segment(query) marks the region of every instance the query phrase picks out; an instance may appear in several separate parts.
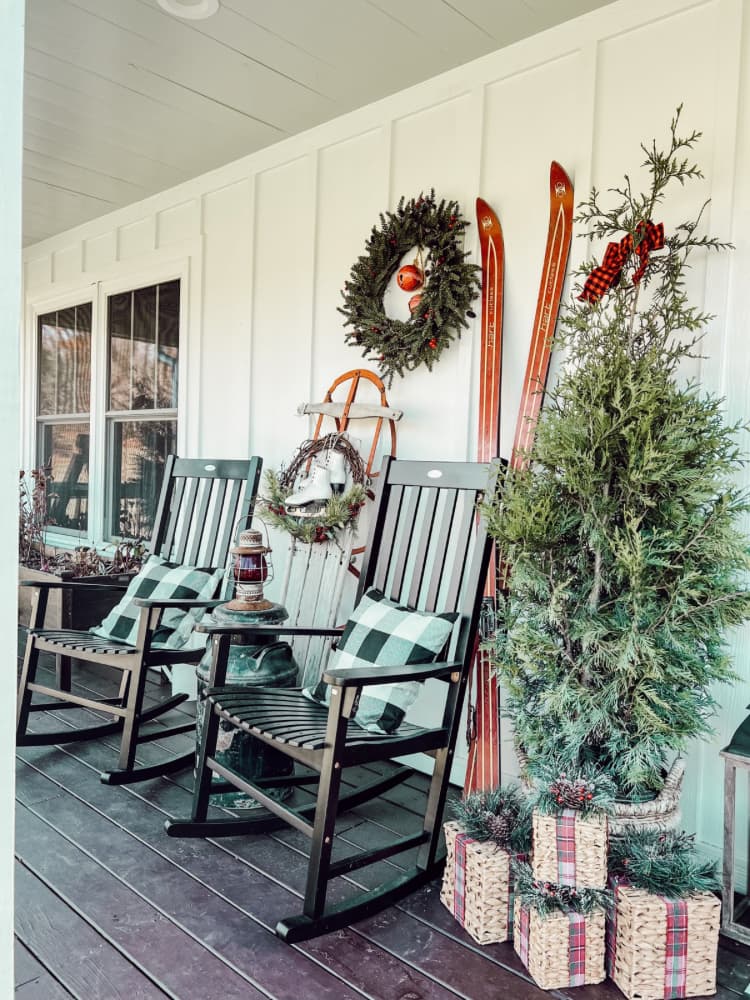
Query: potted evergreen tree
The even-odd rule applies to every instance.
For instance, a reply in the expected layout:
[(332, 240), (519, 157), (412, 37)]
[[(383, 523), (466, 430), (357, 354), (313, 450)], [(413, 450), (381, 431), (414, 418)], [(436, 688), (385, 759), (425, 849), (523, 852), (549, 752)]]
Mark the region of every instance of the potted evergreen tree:
[[(709, 734), (715, 703), (711, 686), (734, 677), (724, 647), (725, 630), (750, 616), (746, 574), (750, 561), (738, 521), (750, 508), (734, 479), (742, 460), (738, 439), (741, 428), (724, 424), (721, 403), (681, 374), (681, 363), (694, 356), (710, 317), (688, 303), (684, 277), (691, 253), (723, 250), (727, 245), (699, 233), (700, 216), (667, 232), (652, 222), (668, 188), (702, 176), (686, 156), (701, 135), (678, 136), (680, 109), (676, 110), (666, 152), (643, 146), (650, 185), (644, 194), (635, 194), (629, 178), (610, 193), (615, 205), (606, 209), (596, 189), (576, 217), (591, 238), (611, 240), (600, 267), (589, 262), (580, 269), (575, 299), (562, 313), (557, 345), (566, 359), (564, 371), (546, 400), (527, 468), (508, 471), (503, 496), (488, 508), (489, 528), (510, 568), (509, 588), (494, 653), (522, 761), (533, 777), (535, 765), (577, 769), (593, 764), (614, 779), (618, 797), (631, 803), (663, 796), (655, 812), (674, 810), (674, 817), (660, 816), (666, 826), (680, 818), (672, 800), (681, 775), (680, 753), (692, 739)], [(630, 819), (655, 807), (626, 805), (618, 810)]]

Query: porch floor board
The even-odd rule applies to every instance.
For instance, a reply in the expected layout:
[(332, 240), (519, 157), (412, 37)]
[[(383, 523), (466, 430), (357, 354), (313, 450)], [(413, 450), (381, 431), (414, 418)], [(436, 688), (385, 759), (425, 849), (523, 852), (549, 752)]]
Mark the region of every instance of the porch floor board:
[[(278, 919), (298, 911), (306, 874), (307, 838), (293, 829), (267, 835), (209, 840), (168, 838), (163, 830), (164, 819), (189, 812), (192, 778), (191, 772), (117, 788), (100, 784), (98, 773), (116, 765), (114, 741), (19, 748), (17, 767), (16, 996), (21, 1000), (112, 1000), (272, 998), (276, 1000), (540, 1000), (545, 997), (603, 1000), (622, 996), (612, 983), (546, 993), (532, 983), (510, 944), (481, 947), (465, 934), (439, 901), (439, 883), (430, 884), (401, 903), (346, 930), (296, 946), (285, 945), (272, 931)], [(385, 808), (369, 804), (348, 812), (337, 827), (338, 854), (376, 846), (393, 830), (406, 835), (419, 828), (420, 816), (413, 804), (426, 794), (427, 779), (417, 777), (387, 793)], [(721, 945), (718, 1000), (736, 1000), (750, 983), (748, 950)], [(357, 884), (369, 885), (399, 868), (398, 859), (332, 882), (331, 895), (341, 898)], [(139, 763), (153, 763), (166, 753), (190, 749), (193, 738), (181, 735), (162, 747), (157, 741), (139, 747)], [(57, 712), (55, 718), (33, 717), (37, 730), (72, 726), (83, 709)], [(80, 690), (107, 693), (108, 684), (89, 671), (75, 674)], [(187, 702), (162, 719), (164, 724), (192, 713)], [(165, 695), (157, 680), (149, 683), (148, 702)], [(350, 781), (372, 778), (363, 767)], [(309, 801), (309, 791), (296, 789), (298, 801)], [(49, 656), (42, 669), (51, 676), (53, 661)]]

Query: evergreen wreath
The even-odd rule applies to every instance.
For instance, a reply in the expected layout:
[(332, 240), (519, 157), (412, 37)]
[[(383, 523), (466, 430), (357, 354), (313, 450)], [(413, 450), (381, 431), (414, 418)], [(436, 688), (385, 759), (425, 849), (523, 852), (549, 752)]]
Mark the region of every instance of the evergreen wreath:
[(531, 866), (523, 862), (511, 861), (512, 870), (516, 880), (515, 892), (522, 905), (535, 909), (542, 918), (559, 911), (587, 914), (597, 910), (612, 908), (613, 898), (611, 890), (596, 888), (577, 888), (573, 886), (562, 885), (534, 878)]
[[(423, 364), (430, 370), (442, 353), (475, 315), (469, 308), (481, 285), (477, 273), (482, 268), (466, 262), (461, 238), (469, 222), (462, 218), (457, 201), (437, 201), (432, 189), (429, 194), (407, 201), (401, 197), (396, 212), (380, 213), (380, 227), (374, 226), (365, 247), (366, 252), (357, 259), (343, 288), (344, 305), (338, 309), (346, 318), (345, 326), (352, 326), (345, 336), (346, 344), (362, 347), (362, 355), (375, 354), (381, 374), (390, 388), (395, 374), (401, 376)], [(415, 246), (424, 280), (408, 321), (388, 318), (383, 307), (383, 295), (404, 254)]]
[(693, 836), (682, 832), (632, 831), (612, 840), (610, 844), (608, 864), (610, 874), (624, 883), (643, 890), (670, 898), (683, 898), (698, 892), (713, 891), (720, 887), (715, 862), (701, 858), (696, 851)]
[[(265, 495), (257, 500), (257, 514), (264, 523), (281, 530), (307, 544), (332, 540), (337, 532), (354, 523), (366, 500), (367, 476), (362, 458), (352, 444), (340, 434), (332, 433), (322, 438), (305, 441), (298, 449), (289, 465), (279, 473), (269, 469), (265, 474)], [(297, 479), (304, 466), (326, 451), (340, 451), (344, 456), (352, 481), (351, 487), (342, 495), (332, 494), (323, 511), (318, 515), (301, 517), (288, 511), (286, 505), (289, 496), (294, 493)]]
[(476, 792), (452, 804), (452, 813), (467, 834), (478, 841), (491, 841), (504, 850), (514, 853), (529, 853), (531, 846), (531, 816), (526, 797), (517, 786), (506, 786), (484, 791)]

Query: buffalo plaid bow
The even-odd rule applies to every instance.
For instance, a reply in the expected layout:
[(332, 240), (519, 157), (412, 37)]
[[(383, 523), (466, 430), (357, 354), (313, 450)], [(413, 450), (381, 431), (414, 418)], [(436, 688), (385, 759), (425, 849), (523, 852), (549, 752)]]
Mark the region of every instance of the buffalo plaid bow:
[(610, 289), (619, 283), (623, 268), (631, 252), (635, 252), (641, 262), (633, 275), (633, 283), (637, 284), (642, 278), (648, 264), (650, 251), (662, 249), (664, 245), (664, 223), (654, 224), (650, 221), (638, 223), (636, 230), (637, 244), (630, 232), (618, 243), (610, 242), (605, 252), (602, 264), (592, 270), (587, 279), (579, 299), (595, 303)]

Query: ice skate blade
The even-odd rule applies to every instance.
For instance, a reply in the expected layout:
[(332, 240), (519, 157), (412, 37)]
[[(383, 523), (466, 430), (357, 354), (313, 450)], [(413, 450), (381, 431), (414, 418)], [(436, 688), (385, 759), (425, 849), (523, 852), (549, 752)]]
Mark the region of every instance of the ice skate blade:
[(292, 517), (301, 519), (319, 516), (325, 512), (327, 505), (327, 501), (315, 501), (299, 506), (287, 506), (287, 514)]

